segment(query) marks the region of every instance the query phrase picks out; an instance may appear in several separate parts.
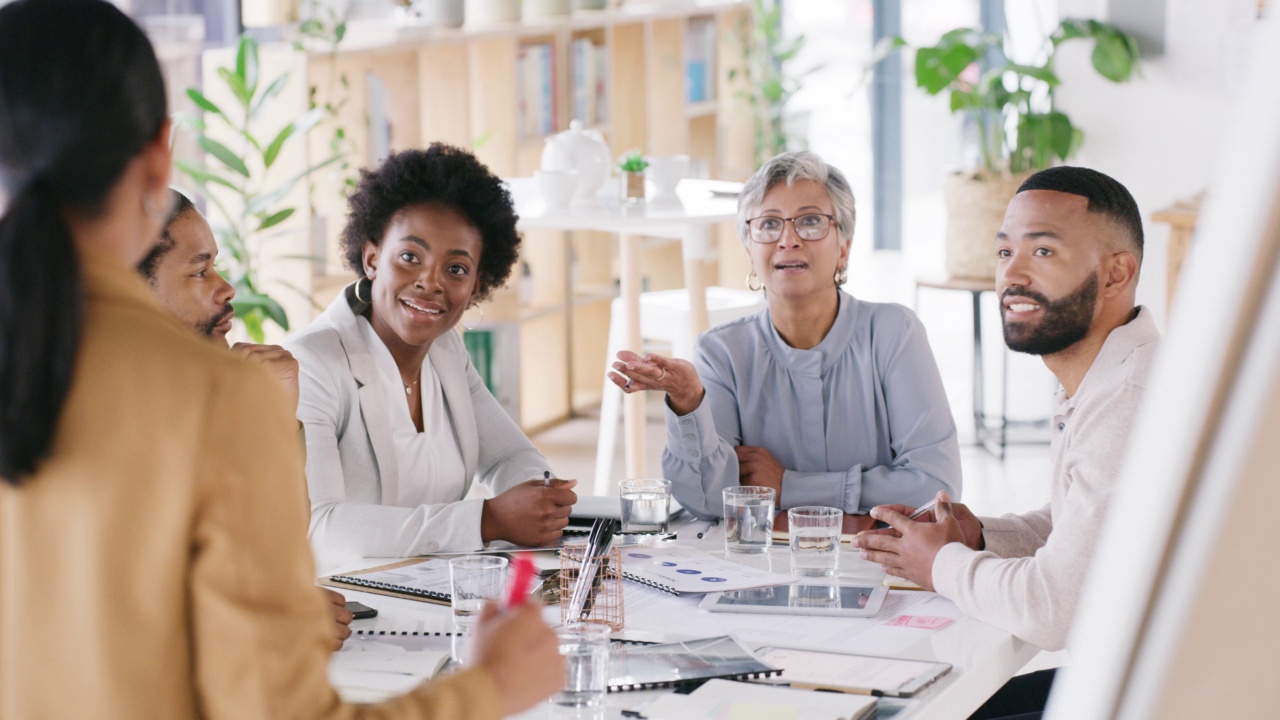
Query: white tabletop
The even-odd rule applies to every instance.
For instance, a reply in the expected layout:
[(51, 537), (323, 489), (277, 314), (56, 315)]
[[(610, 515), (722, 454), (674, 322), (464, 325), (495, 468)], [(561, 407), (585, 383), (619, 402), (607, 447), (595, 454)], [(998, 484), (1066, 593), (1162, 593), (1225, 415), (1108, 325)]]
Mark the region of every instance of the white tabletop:
[(628, 204), (621, 201), (617, 189), (617, 178), (611, 178), (592, 201), (575, 201), (564, 207), (549, 207), (541, 198), (532, 178), (510, 178), (505, 181), (510, 189), (515, 203), (521, 229), (591, 230), (615, 233), (638, 233), (666, 237), (681, 237), (682, 230), (691, 225), (706, 225), (735, 220), (737, 211), (737, 193), (742, 184), (721, 181), (686, 179), (680, 182), (675, 195), (652, 197), (641, 203)]
[[(1038, 652), (1037, 648), (987, 624), (962, 615), (944, 629), (927, 633), (911, 630), (919, 638), (904, 648), (878, 654), (949, 663), (953, 671), (910, 700), (881, 699), (880, 718), (894, 717), (904, 720), (929, 720), (967, 717)], [(344, 590), (343, 594), (380, 610), (377, 619), (354, 621), (353, 628), (401, 628), (445, 630), (451, 626), (451, 612), (446, 606)], [(756, 567), (787, 573), (789, 566), (788, 547), (782, 543), (763, 555), (744, 555), (725, 553), (722, 528), (714, 528), (700, 540), (693, 535), (704, 524), (683, 522), (677, 543)], [(880, 583), (884, 573), (875, 565), (862, 560), (846, 545), (841, 548), (840, 580)], [(622, 718), (621, 710), (642, 710), (660, 691), (609, 693), (607, 707), (594, 716), (603, 719)], [(691, 638), (688, 634), (659, 632), (652, 628), (638, 629), (627, 627), (620, 637), (651, 641), (677, 641)], [(561, 717), (561, 710), (547, 703), (519, 716), (523, 720)], [(346, 569), (375, 566), (395, 560), (370, 558)], [(544, 614), (549, 623), (559, 624), (559, 606), (549, 606)], [(593, 716), (572, 715), (579, 720)], [(748, 645), (759, 644), (743, 638)]]

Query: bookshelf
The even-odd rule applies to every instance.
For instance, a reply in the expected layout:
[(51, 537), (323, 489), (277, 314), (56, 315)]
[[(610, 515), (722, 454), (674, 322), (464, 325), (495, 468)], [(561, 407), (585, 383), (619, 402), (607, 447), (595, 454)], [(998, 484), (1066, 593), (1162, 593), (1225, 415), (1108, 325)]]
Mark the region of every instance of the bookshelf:
[[(292, 78), (305, 78), (319, 103), (345, 99), (340, 117), (361, 166), (379, 161), (378, 153), (442, 141), (470, 148), (500, 176), (528, 176), (539, 166), (546, 135), (564, 130), (575, 116), (602, 132), (614, 155), (634, 147), (650, 154), (690, 154), (695, 174), (740, 181), (752, 172), (752, 134), (750, 112), (736, 95), (728, 70), (741, 65), (750, 9), (743, 0), (669, 0), (478, 29), (402, 27), (392, 23), (354, 23), (335, 55), (321, 50), (298, 52), (282, 43), (262, 53), (289, 66)], [(540, 231), (525, 232), (521, 263), (509, 284), (485, 303), (482, 327), (495, 329), (496, 346), (485, 349), (492, 365), (515, 362), (519, 371), (503, 370), (507, 378), (518, 377), (518, 396), (505, 403), (528, 432), (547, 427), (599, 402), (611, 299), (617, 294), (617, 249), (607, 233)], [(342, 266), (337, 240), (345, 215), (342, 176), (332, 173), (316, 179), (310, 195), (310, 219), (299, 209), (298, 232), (311, 238), (304, 251), (323, 254), (319, 272), (293, 268), (286, 278), (291, 285), (311, 291), (312, 302), (288, 307), (295, 328), (304, 326), (351, 276)], [(653, 290), (684, 286), (680, 244), (655, 239), (644, 243), (642, 258), (645, 288)], [(312, 132), (304, 157), (289, 158), (298, 170), (328, 154), (329, 133)], [(206, 85), (217, 67), (233, 62), (232, 51), (217, 48), (204, 54)], [(278, 103), (266, 113), (289, 119), (306, 111), (304, 91), (289, 104)], [(731, 257), (739, 254), (731, 228), (714, 234), (732, 242)]]

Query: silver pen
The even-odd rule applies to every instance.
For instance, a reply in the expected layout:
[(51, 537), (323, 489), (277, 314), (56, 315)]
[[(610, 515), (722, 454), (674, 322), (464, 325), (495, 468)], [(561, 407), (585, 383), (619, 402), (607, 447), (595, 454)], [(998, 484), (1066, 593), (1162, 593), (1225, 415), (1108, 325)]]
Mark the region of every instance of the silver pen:
[(913, 521), (921, 517), (925, 514), (935, 509), (936, 505), (936, 496), (935, 499), (922, 506), (909, 515), (907, 519)]

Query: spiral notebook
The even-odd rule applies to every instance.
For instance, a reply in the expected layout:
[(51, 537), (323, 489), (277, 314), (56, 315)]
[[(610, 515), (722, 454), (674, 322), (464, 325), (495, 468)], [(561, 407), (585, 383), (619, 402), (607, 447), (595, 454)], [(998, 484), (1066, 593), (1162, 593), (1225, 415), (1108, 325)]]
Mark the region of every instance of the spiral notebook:
[(614, 692), (684, 686), (715, 678), (742, 679), (762, 678), (780, 674), (782, 670), (760, 660), (748, 649), (730, 635), (676, 643), (651, 644), (615, 647), (610, 655), (608, 690)]
[(627, 579), (672, 594), (718, 592), (796, 583), (794, 576), (757, 569), (690, 548), (674, 547), (640, 547), (623, 548), (621, 552), (623, 576)]
[(418, 600), (449, 606), (451, 599), (448, 560), (437, 558), (428, 560), (412, 559), (361, 571), (322, 578), (319, 584), (337, 588), (356, 588), (367, 592), (395, 597)]

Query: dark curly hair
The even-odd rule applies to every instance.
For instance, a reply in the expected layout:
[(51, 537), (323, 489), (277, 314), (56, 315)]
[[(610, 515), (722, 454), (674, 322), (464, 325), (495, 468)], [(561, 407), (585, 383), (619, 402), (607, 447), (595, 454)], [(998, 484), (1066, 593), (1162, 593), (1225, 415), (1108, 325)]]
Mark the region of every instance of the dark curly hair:
[(428, 148), (407, 150), (391, 154), (376, 170), (363, 169), (356, 190), (350, 197), (348, 218), (340, 239), (347, 266), (363, 278), (363, 247), (366, 242), (381, 243), (387, 227), (395, 213), (409, 206), (431, 204), (454, 210), (480, 233), (482, 245), (478, 268), (478, 284), (475, 301), (482, 300), (507, 280), (519, 255), (520, 237), (516, 231), (517, 217), (510, 194), (498, 177), (468, 151), (442, 143), (432, 143)]

